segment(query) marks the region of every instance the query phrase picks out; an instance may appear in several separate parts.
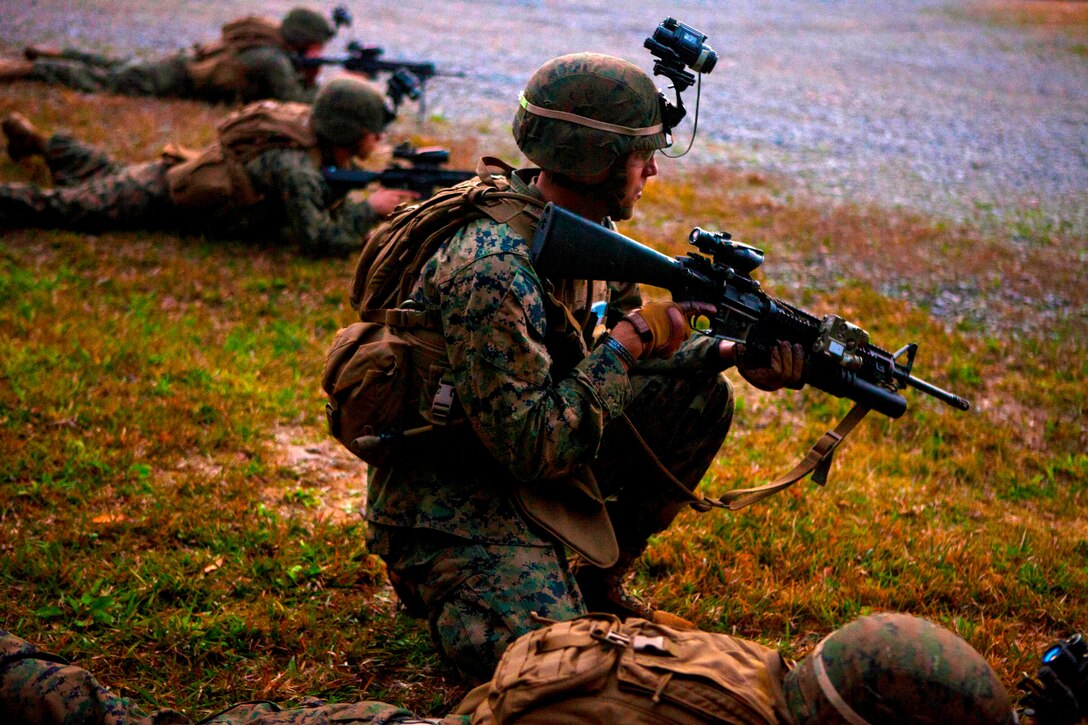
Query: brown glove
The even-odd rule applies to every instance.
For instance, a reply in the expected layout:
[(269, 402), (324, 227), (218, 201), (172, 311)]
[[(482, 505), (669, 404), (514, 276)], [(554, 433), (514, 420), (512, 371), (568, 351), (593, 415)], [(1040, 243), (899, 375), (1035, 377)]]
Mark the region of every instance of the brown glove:
[(710, 313), (714, 310), (713, 306), (704, 303), (692, 302), (653, 301), (628, 314), (624, 319), (635, 327), (643, 344), (643, 348), (640, 357), (653, 357), (666, 358), (673, 355), (690, 334), (691, 330), (688, 320), (693, 316)]

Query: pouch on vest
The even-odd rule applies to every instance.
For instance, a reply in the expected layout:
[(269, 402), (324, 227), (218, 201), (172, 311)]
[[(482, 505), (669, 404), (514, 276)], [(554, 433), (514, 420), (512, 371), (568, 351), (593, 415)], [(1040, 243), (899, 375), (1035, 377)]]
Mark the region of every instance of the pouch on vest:
[(765, 725), (787, 721), (781, 683), (788, 667), (778, 652), (746, 640), (694, 630), (684, 631), (634, 618), (622, 622), (610, 615), (593, 614), (570, 621), (554, 624), (521, 637), (505, 651), (489, 685), (486, 701), (477, 707), (471, 721), (475, 725), (514, 721), (526, 725), (563, 722), (622, 722), (626, 725), (648, 725), (714, 723)]
[[(473, 188), (499, 189), (483, 165), (478, 172), (486, 176), (443, 190), (417, 205), (400, 210), (371, 233), (359, 257), (352, 285), (352, 302), (363, 320), (340, 331), (326, 355), (323, 387), (329, 398), (326, 410), (332, 434), (352, 452), (373, 466), (387, 463), (402, 440), (447, 424), (456, 413), (453, 387), (443, 377), (450, 370), (440, 323), (427, 312), (397, 307), (405, 299), (424, 262), (451, 233), (470, 220), (487, 215), (471, 201)], [(524, 198), (510, 211), (513, 193), (498, 194), (494, 201), (508, 217), (525, 208)]]
[(396, 449), (395, 443), (408, 432), (449, 422), (441, 417), (450, 411), (434, 411), (434, 398), (425, 392), (438, 389), (446, 369), (444, 344), (437, 334), (428, 331), (396, 329), (379, 322), (357, 322), (339, 331), (331, 347), (326, 353), (322, 385), (329, 399), (326, 409), (330, 432), (349, 450), (371, 465), (380, 466), (388, 462)]

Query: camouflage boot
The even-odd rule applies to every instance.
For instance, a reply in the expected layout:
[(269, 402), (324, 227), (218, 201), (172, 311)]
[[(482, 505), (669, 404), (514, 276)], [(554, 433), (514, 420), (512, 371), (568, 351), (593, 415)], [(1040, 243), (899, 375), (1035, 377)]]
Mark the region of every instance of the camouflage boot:
[(28, 157), (44, 155), (47, 139), (46, 135), (42, 133), (24, 116), (16, 111), (4, 117), (0, 122), (0, 126), (7, 140), (7, 152), (12, 161), (19, 161)]
[(0, 82), (11, 82), (25, 79), (29, 77), (33, 70), (33, 62), (19, 59), (0, 59)]
[(612, 613), (622, 619), (639, 618), (679, 629), (697, 629), (695, 624), (677, 615), (654, 608), (651, 604), (627, 591), (624, 582), (632, 564), (641, 555), (642, 551), (621, 550), (619, 559), (615, 565), (606, 569), (602, 569), (581, 561), (572, 562), (575, 579), (584, 598), (588, 612)]

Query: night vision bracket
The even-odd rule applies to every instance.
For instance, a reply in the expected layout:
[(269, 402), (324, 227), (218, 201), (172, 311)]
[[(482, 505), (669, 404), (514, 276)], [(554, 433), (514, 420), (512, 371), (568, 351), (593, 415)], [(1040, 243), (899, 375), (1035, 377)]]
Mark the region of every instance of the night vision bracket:
[(660, 97), (663, 124), (671, 146), (671, 132), (687, 114), (680, 93), (695, 83), (696, 77), (694, 73), (702, 74), (711, 72), (717, 63), (718, 54), (705, 43), (707, 36), (699, 31), (672, 18), (667, 18), (655, 30), (652, 36), (645, 40), (644, 45), (655, 58), (654, 75), (661, 75), (672, 81), (676, 97), (676, 105), (671, 104), (661, 92)]

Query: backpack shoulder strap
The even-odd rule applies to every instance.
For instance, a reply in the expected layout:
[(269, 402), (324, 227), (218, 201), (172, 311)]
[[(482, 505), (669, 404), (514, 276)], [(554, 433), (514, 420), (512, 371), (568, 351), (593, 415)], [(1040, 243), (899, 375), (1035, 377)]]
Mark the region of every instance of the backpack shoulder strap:
[(368, 311), (396, 308), (410, 293), (424, 264), (457, 229), (474, 220), (485, 217), (507, 224), (528, 240), (533, 236), (543, 202), (535, 197), (512, 191), (509, 178), (513, 168), (493, 157), (483, 157), (477, 166), (477, 177), (439, 192), (418, 204), (406, 207), (375, 229), (368, 239), (360, 255), (352, 284), (351, 303), (361, 314)]
[(477, 165), (476, 171), (480, 184), (467, 194), (466, 201), (474, 206), (494, 221), (508, 225), (524, 238), (529, 240), (534, 236), (541, 210), (546, 202), (536, 197), (516, 192), (511, 190), (510, 178), (514, 171), (513, 167), (494, 157), (481, 157)]

